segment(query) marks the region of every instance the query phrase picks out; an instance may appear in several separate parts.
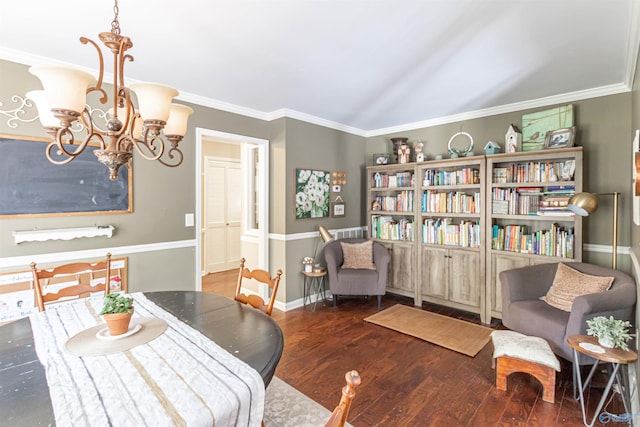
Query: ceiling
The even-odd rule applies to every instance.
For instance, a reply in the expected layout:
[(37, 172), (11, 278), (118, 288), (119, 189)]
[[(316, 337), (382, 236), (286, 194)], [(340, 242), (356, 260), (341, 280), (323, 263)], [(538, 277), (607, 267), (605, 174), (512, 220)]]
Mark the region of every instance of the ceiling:
[[(289, 116), (368, 136), (417, 127), (436, 121), (465, 118), (533, 105), (537, 101), (540, 105), (630, 90), (639, 44), (639, 0), (203, 0), (156, 1), (119, 0), (121, 34), (132, 37), (134, 62), (126, 63), (125, 74), (130, 79), (163, 82), (181, 91), (181, 99), (264, 119)], [(110, 30), (114, 7), (111, 0), (22, 0), (3, 5), (0, 14), (0, 58), (31, 64), (59, 61), (95, 70), (98, 56), (93, 48), (79, 43), (80, 35), (98, 41), (97, 33)]]

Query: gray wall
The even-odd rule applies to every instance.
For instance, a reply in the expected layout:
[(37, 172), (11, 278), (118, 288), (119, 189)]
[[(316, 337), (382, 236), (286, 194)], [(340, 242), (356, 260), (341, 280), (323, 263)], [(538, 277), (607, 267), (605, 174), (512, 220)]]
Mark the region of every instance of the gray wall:
[[(619, 246), (631, 246), (632, 200), (630, 152), (632, 137), (631, 93), (620, 94), (572, 102), (574, 109), (574, 122), (577, 128), (576, 145), (584, 146), (584, 191), (599, 193), (617, 191), (622, 193), (619, 203)], [(423, 152), (428, 154), (428, 159), (433, 159), (435, 154), (443, 154), (447, 159), (447, 144), (452, 135), (461, 130), (470, 133), (474, 139), (474, 154), (484, 154), (483, 148), (488, 141), (496, 141), (504, 148), (504, 137), (509, 125), (514, 122), (521, 130), (522, 115), (528, 113), (554, 107), (554, 106), (525, 110), (393, 134), (367, 138), (365, 159), (370, 166), (372, 162), (372, 154), (392, 151), (391, 137), (409, 137), (409, 143), (419, 139), (425, 143)], [(589, 244), (612, 245), (612, 197), (601, 197), (599, 210), (584, 221), (584, 231), (583, 242)], [(609, 266), (612, 255), (585, 251), (583, 260)], [(628, 256), (618, 256), (619, 269), (630, 272), (630, 265)]]
[[(0, 219), (0, 258), (195, 239), (195, 228), (184, 228), (184, 213), (195, 213), (195, 131), (198, 127), (270, 140), (270, 231), (274, 237), (270, 244), (271, 271), (281, 267), (285, 272), (281, 301), (292, 301), (302, 296), (299, 274), (302, 257), (312, 255), (317, 239), (311, 238), (291, 242), (281, 236), (315, 232), (320, 224), (330, 229), (366, 226), (364, 167), (371, 164), (373, 153), (391, 153), (390, 137), (401, 136), (425, 141), (424, 151), (432, 159), (434, 154), (446, 154), (446, 145), (451, 135), (461, 130), (471, 133), (475, 140), (475, 153), (482, 153), (484, 144), (490, 140), (502, 142), (509, 123), (520, 125), (522, 114), (533, 110), (521, 111), (399, 133), (366, 138), (289, 118), (282, 118), (270, 122), (191, 104), (195, 111), (189, 122), (189, 130), (181, 145), (185, 154), (184, 164), (178, 168), (170, 168), (136, 157), (134, 161), (134, 210), (132, 214), (72, 216), (54, 216), (39, 218)], [(585, 190), (595, 192), (622, 191), (619, 240), (621, 246), (627, 245), (638, 242), (639, 228), (631, 226), (631, 171), (629, 158), (632, 130), (639, 127), (637, 113), (640, 102), (636, 83), (635, 92), (573, 102), (578, 130), (577, 143), (585, 148)], [(295, 220), (293, 187), (295, 167), (347, 172), (347, 183), (340, 194), (346, 203), (346, 217)], [(196, 280), (194, 248), (183, 248), (154, 252), (155, 258), (132, 253), (130, 263), (130, 282), (132, 290), (174, 287), (192, 287)], [(11, 231), (111, 224), (118, 230), (112, 239), (99, 238), (14, 245)], [(0, 98), (4, 111), (12, 107), (11, 95), (21, 95), (40, 86), (36, 78), (27, 72), (27, 66), (0, 60)], [(601, 210), (585, 221), (585, 243), (611, 245), (610, 226), (611, 222), (610, 201), (603, 198)], [(18, 135), (46, 136), (37, 122), (20, 124), (18, 128), (9, 127), (5, 118), (0, 118), (0, 133)], [(585, 259), (607, 265), (611, 255), (586, 252)], [(620, 268), (628, 271), (627, 257), (619, 257)]]
[[(284, 216), (285, 233), (289, 235), (297, 233), (316, 232), (321, 224), (328, 229), (357, 227), (361, 225), (361, 209), (364, 195), (361, 182), (363, 162), (364, 138), (358, 136), (293, 119), (283, 119), (279, 130), (285, 134), (286, 158), (286, 168), (278, 172), (280, 181), (284, 186), (284, 200), (277, 196), (285, 209)], [(339, 194), (345, 202), (345, 216), (337, 218), (327, 217), (319, 219), (295, 219), (295, 168), (330, 171), (343, 171), (347, 173), (347, 184), (343, 186), (340, 193), (330, 193), (332, 202)], [(286, 294), (287, 302), (303, 297), (302, 279), (299, 273), (302, 268), (302, 259), (306, 256), (313, 256), (316, 245), (320, 241), (320, 238), (286, 241), (286, 261), (285, 272), (289, 272), (287, 277)], [(321, 254), (322, 245), (317, 252)]]
[[(0, 219), (0, 258), (36, 255), (42, 254), (139, 245), (156, 243), (161, 244), (195, 239), (195, 227), (184, 227), (184, 214), (194, 212), (199, 220), (199, 213), (195, 212), (195, 129), (198, 127), (268, 139), (269, 127), (267, 122), (196, 105), (190, 105), (196, 112), (190, 117), (188, 133), (180, 144), (185, 156), (184, 162), (179, 168), (168, 168), (156, 162), (151, 162), (134, 155), (133, 180), (133, 213), (129, 214), (29, 217)], [(194, 289), (196, 281), (195, 260), (195, 247), (179, 248), (142, 253), (129, 254), (129, 282), (131, 291), (162, 289)], [(111, 224), (117, 228), (113, 238), (85, 238), (66, 241), (52, 241), (14, 245), (11, 232), (18, 230), (46, 229), (80, 227)], [(42, 87), (39, 81), (27, 71), (28, 66), (0, 60), (0, 100), (3, 104), (3, 110), (18, 107), (11, 100), (14, 95), (24, 96), (27, 91)], [(15, 129), (9, 125), (5, 117), (0, 117), (0, 134), (46, 137), (38, 121), (30, 123), (19, 123)], [(64, 173), (64, 166), (60, 166), (60, 173)], [(97, 163), (95, 167), (104, 167)]]

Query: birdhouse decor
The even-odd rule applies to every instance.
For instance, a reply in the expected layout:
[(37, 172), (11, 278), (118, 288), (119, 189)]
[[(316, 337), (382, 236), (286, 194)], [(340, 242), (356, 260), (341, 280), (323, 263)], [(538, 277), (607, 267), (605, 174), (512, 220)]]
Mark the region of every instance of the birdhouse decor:
[(424, 146), (424, 142), (417, 140), (419, 141), (415, 141), (413, 145), (415, 153), (416, 158), (416, 162), (421, 162), (425, 161), (425, 156), (423, 152), (422, 151)]
[(511, 124), (508, 129), (505, 135), (505, 145), (507, 153), (512, 153), (522, 151), (522, 134), (517, 127), (513, 124)]
[(491, 141), (490, 141), (484, 146), (484, 150), (487, 155), (500, 153), (502, 148), (498, 143)]

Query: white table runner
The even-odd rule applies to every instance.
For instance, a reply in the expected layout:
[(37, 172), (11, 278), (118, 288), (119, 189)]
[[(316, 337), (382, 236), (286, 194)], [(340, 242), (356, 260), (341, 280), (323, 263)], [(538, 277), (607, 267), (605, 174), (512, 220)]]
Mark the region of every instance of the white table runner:
[(103, 322), (99, 314), (102, 307), (102, 297), (92, 298), (49, 306), (45, 312), (37, 313), (30, 316), (38, 356), (45, 369), (57, 425), (90, 426), (260, 426), (263, 415), (265, 390), (262, 379), (258, 372), (223, 349), (206, 337), (147, 299), (141, 292), (134, 296), (135, 316), (163, 318), (168, 324), (166, 332), (154, 340), (121, 353), (102, 356), (78, 357), (63, 351), (65, 342), (76, 333)]

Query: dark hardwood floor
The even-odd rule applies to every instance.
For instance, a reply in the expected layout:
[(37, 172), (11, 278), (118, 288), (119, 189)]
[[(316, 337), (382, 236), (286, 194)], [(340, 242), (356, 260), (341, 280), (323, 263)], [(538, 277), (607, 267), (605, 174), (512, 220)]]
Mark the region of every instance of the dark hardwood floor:
[[(278, 377), (330, 410), (339, 402), (341, 388), (345, 385), (344, 374), (351, 369), (358, 370), (362, 378), (348, 420), (356, 427), (389, 426), (583, 426), (580, 404), (572, 398), (571, 365), (562, 359), (562, 371), (556, 377), (556, 404), (543, 402), (541, 384), (527, 374), (515, 373), (508, 378), (507, 392), (495, 389), (495, 372), (492, 368), (491, 346), (487, 345), (476, 357), (472, 358), (406, 335), (362, 321), (378, 311), (375, 299), (354, 298), (342, 300), (336, 309), (329, 300), (312, 312), (309, 306), (285, 312), (274, 309), (272, 316), (280, 325), (285, 338), (285, 348), (276, 372)], [(233, 297), (238, 270), (227, 272), (211, 274), (203, 278), (203, 290)], [(606, 378), (604, 373), (599, 373), (586, 393), (589, 420), (601, 396)], [(478, 315), (431, 304), (423, 304), (424, 309), (480, 324)], [(396, 304), (414, 305), (411, 299), (388, 294), (382, 300), (384, 309)], [(617, 393), (605, 409), (614, 414), (625, 413), (620, 397)], [(499, 321), (495, 321), (491, 328), (501, 328)], [(609, 426), (624, 424), (611, 422)]]

